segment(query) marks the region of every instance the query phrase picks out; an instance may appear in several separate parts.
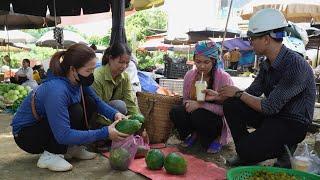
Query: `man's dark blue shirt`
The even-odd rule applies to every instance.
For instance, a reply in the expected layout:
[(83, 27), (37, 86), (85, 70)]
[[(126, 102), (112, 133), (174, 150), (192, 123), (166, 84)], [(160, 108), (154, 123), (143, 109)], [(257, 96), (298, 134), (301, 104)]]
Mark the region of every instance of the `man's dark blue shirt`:
[(316, 87), (312, 69), (303, 57), (297, 53), (287, 48), (283, 45), (274, 62), (271, 65), (269, 60), (267, 59), (260, 64), (260, 70), (254, 81), (246, 91), (248, 93), (258, 97), (264, 94), (265, 98), (261, 102), (262, 111), (265, 115), (272, 116), (276, 116), (299, 121), (305, 123), (311, 123), (313, 117), (316, 93)]

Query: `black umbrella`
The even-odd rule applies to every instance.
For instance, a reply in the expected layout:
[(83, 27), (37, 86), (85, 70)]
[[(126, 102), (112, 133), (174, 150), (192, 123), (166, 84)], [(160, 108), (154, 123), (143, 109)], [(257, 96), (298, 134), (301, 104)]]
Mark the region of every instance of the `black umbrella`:
[[(190, 29), (188, 33), (187, 33), (189, 36), (189, 41), (193, 42), (194, 43), (198, 41), (205, 40), (211, 37), (217, 38), (218, 37), (223, 37), (224, 35), (225, 30), (221, 28), (214, 28), (206, 27), (208, 28), (198, 29)], [(239, 37), (241, 32), (240, 30), (234, 29), (227, 29), (226, 36), (226, 38), (230, 38)]]
[(18, 13), (32, 15), (45, 17), (47, 14), (47, 6), (49, 9), (51, 17), (55, 15), (60, 16), (76, 16), (81, 14), (81, 8), (84, 15), (85, 14), (89, 14), (106, 12), (110, 11), (109, 0), (18, 0), (0, 0), (0, 10), (9, 10), (11, 5), (15, 13)]
[[(44, 17), (38, 16), (29, 15), (14, 13), (11, 11), (4, 11), (0, 10), (0, 30), (4, 30), (6, 26), (7, 31), (8, 30), (23, 29), (35, 29), (49, 27), (55, 26), (55, 18), (51, 16)], [(56, 23), (60, 25), (61, 21), (60, 17), (56, 17)]]
[(114, 43), (115, 42), (127, 43), (124, 24), (125, 18), (125, 0), (112, 0), (111, 9), (112, 7), (112, 29), (111, 36), (110, 45)]
[(111, 43), (117, 41), (126, 42), (126, 39), (124, 27), (125, 7), (128, 7), (130, 4), (130, 0), (20, 0), (21, 1), (13, 0), (0, 0), (0, 10), (8, 11), (11, 5), (15, 13), (19, 13), (24, 14), (40, 16), (45, 17), (47, 12), (47, 7), (49, 7), (50, 15), (53, 16), (71, 16), (80, 15), (82, 10), (83, 14), (90, 14), (106, 12), (110, 11), (110, 1), (112, 5), (112, 21), (113, 23), (112, 28)]

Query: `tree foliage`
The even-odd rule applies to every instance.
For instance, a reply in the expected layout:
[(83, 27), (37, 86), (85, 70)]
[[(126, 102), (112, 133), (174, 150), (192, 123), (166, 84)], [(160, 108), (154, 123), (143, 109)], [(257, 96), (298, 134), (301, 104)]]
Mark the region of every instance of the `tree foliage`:
[[(57, 50), (53, 49), (54, 48), (38, 47), (34, 45), (30, 45), (29, 48), (32, 50), (28, 51), (25, 51), (13, 53), (10, 53), (11, 62), (10, 66), (14, 68), (16, 68), (21, 67), (21, 63), (23, 59), (27, 58), (27, 59), (43, 61), (43, 60), (50, 59), (52, 56)], [(7, 52), (0, 52), (0, 57), (2, 60), (4, 56), (8, 54)]]
[[(38, 39), (42, 36), (47, 32), (53, 29), (55, 27), (47, 27), (49, 28), (35, 29), (31, 29), (21, 30), (23, 31), (30, 34), (31, 35), (37, 39)], [(86, 36), (77, 29), (77, 28), (70, 26), (66, 26), (64, 27), (63, 28), (63, 29), (71, 31), (81, 35), (81, 36), (85, 37)]]
[(89, 44), (93, 44), (102, 46), (106, 46), (105, 47), (109, 45), (111, 35), (110, 33), (105, 36), (101, 38), (100, 36), (95, 36), (97, 35), (91, 36), (90, 35), (87, 39), (89, 43)]
[(42, 36), (47, 32), (51, 30), (51, 28), (44, 28), (40, 29), (33, 29), (21, 30), (31, 35), (37, 39), (38, 39)]
[(139, 45), (145, 41), (145, 37), (148, 36), (156, 34), (149, 29), (156, 29), (165, 30), (167, 26), (167, 16), (165, 12), (158, 8), (153, 8), (151, 9), (136, 12), (135, 14), (131, 16), (126, 18), (125, 25), (126, 32), (128, 43), (131, 47), (131, 48), (135, 50)]

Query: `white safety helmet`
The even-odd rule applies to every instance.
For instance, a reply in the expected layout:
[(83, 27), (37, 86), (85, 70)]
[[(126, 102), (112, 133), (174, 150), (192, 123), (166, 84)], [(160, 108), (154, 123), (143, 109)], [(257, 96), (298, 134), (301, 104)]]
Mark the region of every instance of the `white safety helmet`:
[(306, 55), (306, 51), (305, 46), (302, 40), (294, 37), (293, 37), (288, 36), (283, 38), (283, 44), (288, 48), (296, 52), (297, 52), (305, 57)]
[(272, 31), (274, 30), (287, 27), (288, 25), (287, 21), (282, 13), (275, 9), (267, 8), (258, 11), (250, 18), (249, 22), (247, 35), (250, 37), (259, 36), (270, 34), (271, 37), (276, 38), (281, 38), (285, 36), (285, 32), (278, 32), (276, 33)]

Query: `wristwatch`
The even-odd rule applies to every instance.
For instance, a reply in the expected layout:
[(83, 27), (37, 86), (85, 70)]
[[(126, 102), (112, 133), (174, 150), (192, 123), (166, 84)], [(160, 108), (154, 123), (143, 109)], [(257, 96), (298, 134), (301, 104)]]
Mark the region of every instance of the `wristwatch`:
[(244, 91), (240, 90), (241, 91), (237, 91), (233, 97), (238, 98), (240, 99)]

